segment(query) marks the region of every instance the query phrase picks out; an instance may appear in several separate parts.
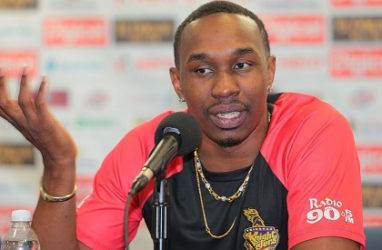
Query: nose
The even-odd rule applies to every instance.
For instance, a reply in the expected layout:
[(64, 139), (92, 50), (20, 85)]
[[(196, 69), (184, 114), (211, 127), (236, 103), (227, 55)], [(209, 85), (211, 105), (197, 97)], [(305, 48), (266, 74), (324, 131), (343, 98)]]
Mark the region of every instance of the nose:
[(238, 95), (240, 91), (239, 85), (236, 82), (233, 76), (228, 72), (220, 72), (216, 75), (214, 84), (212, 90), (212, 96), (216, 98), (224, 98)]

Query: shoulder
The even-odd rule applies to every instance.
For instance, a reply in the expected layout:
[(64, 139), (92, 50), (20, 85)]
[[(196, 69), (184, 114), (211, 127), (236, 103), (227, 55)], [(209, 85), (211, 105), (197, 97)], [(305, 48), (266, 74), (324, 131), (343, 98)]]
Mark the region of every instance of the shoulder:
[(273, 109), (271, 122), (268, 134), (269, 137), (275, 136), (284, 138), (295, 139), (299, 138), (304, 139), (309, 139), (309, 136), (314, 136), (315, 133), (327, 130), (339, 129), (341, 130), (345, 129), (346, 131), (351, 133), (350, 125), (343, 115), (332, 106), (316, 97), (302, 94), (292, 93), (283, 93), (272, 103)]
[(343, 149), (340, 145), (348, 142), (349, 147), (354, 145), (354, 140), (351, 127), (343, 115), (329, 104), (324, 102), (313, 96), (293, 93), (285, 93), (277, 95), (271, 103), (273, 109), (271, 121), (267, 135), (262, 147), (261, 151), (264, 157), (272, 169), (285, 185), (286, 178), (290, 173), (292, 167), (298, 166), (302, 159), (306, 159), (307, 155), (317, 155), (317, 157), (334, 157), (341, 154), (338, 150)]
[(272, 118), (276, 120), (274, 123), (277, 121), (277, 125), (281, 125), (287, 122), (289, 126), (296, 122), (303, 120), (310, 119), (314, 119), (324, 121), (329, 119), (338, 118), (343, 118), (343, 116), (333, 107), (329, 104), (321, 100), (316, 97), (308, 95), (295, 93), (283, 93), (276, 96), (272, 101), (271, 105), (273, 105), (273, 113)]

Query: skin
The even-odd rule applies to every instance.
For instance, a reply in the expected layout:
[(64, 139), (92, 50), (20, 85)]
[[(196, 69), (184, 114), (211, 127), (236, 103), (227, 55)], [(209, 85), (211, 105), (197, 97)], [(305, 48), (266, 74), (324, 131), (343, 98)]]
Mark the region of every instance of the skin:
[[(275, 72), (275, 57), (266, 55), (256, 23), (247, 17), (231, 14), (214, 14), (192, 22), (184, 29), (179, 52), (179, 68), (170, 68), (170, 74), (174, 88), (178, 95), (186, 100), (190, 111), (201, 124), (203, 132), (199, 155), (205, 167), (212, 171), (220, 172), (243, 168), (251, 164), (257, 155), (266, 134), (268, 124), (266, 106), (267, 87), (272, 84)], [(46, 191), (51, 195), (62, 196), (72, 192), (75, 181), (75, 160), (77, 153), (76, 146), (68, 133), (49, 111), (46, 99), (48, 91), (48, 80), (43, 78), (37, 95), (34, 99), (29, 87), (27, 70), (23, 71), (20, 83), (20, 94), (17, 101), (10, 98), (4, 69), (0, 69), (0, 115), (20, 131), (42, 154), (44, 165), (42, 182)], [(65, 202), (51, 203), (40, 198), (35, 211), (32, 225), (39, 236), (42, 249), (90, 249), (76, 240), (76, 202), (75, 197)], [(351, 240), (335, 237), (321, 237), (303, 242), (293, 247), (294, 250), (359, 249), (359, 245)], [(230, 142), (235, 142), (235, 145), (227, 146)]]

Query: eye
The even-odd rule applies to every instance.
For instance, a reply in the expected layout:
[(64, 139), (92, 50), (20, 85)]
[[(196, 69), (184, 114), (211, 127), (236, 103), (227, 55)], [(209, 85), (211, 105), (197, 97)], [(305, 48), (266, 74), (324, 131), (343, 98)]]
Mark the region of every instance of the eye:
[(245, 62), (241, 62), (239, 63), (238, 63), (234, 65), (234, 69), (237, 69), (242, 70), (247, 68), (252, 65), (250, 64)]
[(207, 68), (198, 68), (193, 71), (199, 74), (207, 74), (213, 72), (211, 69)]

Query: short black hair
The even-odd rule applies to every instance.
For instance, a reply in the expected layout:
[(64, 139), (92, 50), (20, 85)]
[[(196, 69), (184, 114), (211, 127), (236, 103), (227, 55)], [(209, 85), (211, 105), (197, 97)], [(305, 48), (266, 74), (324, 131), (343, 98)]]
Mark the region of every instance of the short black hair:
[(249, 17), (250, 18), (255, 21), (258, 26), (260, 33), (262, 37), (264, 46), (269, 57), (270, 53), (270, 49), (268, 36), (267, 32), (263, 23), (259, 18), (259, 17), (249, 10), (237, 4), (231, 2), (225, 1), (213, 1), (200, 6), (200, 7), (195, 10), (179, 25), (176, 31), (174, 41), (173, 47), (174, 51), (174, 58), (176, 67), (179, 67), (179, 49), (181, 37), (183, 31), (187, 25), (193, 21), (201, 18), (207, 16), (218, 13), (222, 13), (237, 14)]

